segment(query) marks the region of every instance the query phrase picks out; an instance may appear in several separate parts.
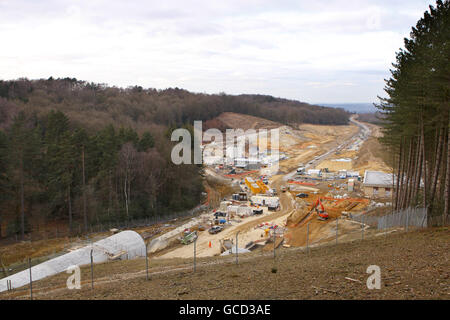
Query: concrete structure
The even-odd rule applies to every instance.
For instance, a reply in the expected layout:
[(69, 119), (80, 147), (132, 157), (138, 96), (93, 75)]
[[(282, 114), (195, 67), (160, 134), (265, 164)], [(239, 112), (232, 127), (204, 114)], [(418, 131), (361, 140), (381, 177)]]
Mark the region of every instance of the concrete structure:
[[(137, 232), (128, 230), (121, 232), (109, 237), (96, 242), (91, 245), (75, 250), (50, 260), (46, 261), (31, 268), (32, 276), (32, 280), (36, 281), (66, 271), (71, 266), (75, 265), (80, 266), (90, 264), (90, 254), (92, 249), (93, 262), (98, 263), (105, 262), (112, 259), (131, 259), (138, 256), (145, 257), (145, 253), (146, 247), (143, 239)], [(7, 290), (7, 280), (11, 280), (12, 288), (18, 288), (29, 284), (29, 274), (30, 270), (27, 269), (0, 280), (0, 292)]]
[(364, 192), (366, 196), (376, 198), (391, 197), (394, 189), (395, 183), (395, 179), (392, 174), (378, 171), (370, 171), (366, 170), (364, 174), (363, 187)]

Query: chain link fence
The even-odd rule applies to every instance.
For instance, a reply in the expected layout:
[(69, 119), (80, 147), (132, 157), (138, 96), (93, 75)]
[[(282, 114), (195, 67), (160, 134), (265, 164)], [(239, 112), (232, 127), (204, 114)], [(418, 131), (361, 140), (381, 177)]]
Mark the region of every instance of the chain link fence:
[(370, 226), (375, 227), (379, 230), (383, 230), (395, 227), (404, 227), (406, 230), (410, 227), (423, 228), (445, 226), (449, 224), (449, 219), (444, 215), (430, 216), (427, 212), (426, 208), (414, 207), (416, 208), (409, 208), (395, 212), (391, 214), (380, 216), (368, 216), (362, 215), (356, 216), (352, 216), (351, 219)]
[[(141, 219), (135, 219), (114, 223), (113, 222), (93, 225), (89, 225), (88, 229), (88, 233), (83, 234), (81, 225), (79, 225), (79, 233), (74, 231), (70, 237), (68, 230), (61, 230), (57, 228), (48, 232), (38, 228), (33, 232), (27, 234), (26, 241), (30, 241), (31, 245), (35, 241), (51, 239), (60, 239), (63, 243), (62, 249), (58, 250), (53, 249), (50, 253), (37, 258), (31, 258), (31, 264), (34, 266), (44, 262), (58, 257), (78, 248), (89, 246), (94, 241), (103, 238), (95, 233), (109, 232), (112, 228), (123, 230), (168, 223), (176, 219), (194, 216), (210, 208), (206, 205), (201, 205), (191, 210), (180, 212), (176, 212), (165, 215), (158, 215)], [(28, 257), (13, 263), (8, 263), (1, 259), (0, 255), (0, 279), (19, 272), (28, 268)], [(4, 245), (21, 242), (20, 237), (15, 236), (2, 240)], [(120, 259), (128, 259), (127, 255), (134, 256), (138, 255), (143, 256), (142, 252), (129, 252)], [(158, 228), (157, 233), (163, 229)]]

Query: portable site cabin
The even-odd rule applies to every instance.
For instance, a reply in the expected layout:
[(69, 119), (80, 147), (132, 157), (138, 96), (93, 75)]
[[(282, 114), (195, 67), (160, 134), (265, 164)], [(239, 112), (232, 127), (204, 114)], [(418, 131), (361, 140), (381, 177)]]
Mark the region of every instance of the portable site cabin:
[(322, 170), (318, 169), (309, 169), (308, 171), (308, 175), (312, 176), (313, 177), (319, 177), (321, 176)]
[(229, 205), (227, 208), (227, 212), (230, 217), (230, 214), (237, 214), (238, 210), (238, 207), (240, 206), (234, 205)]
[(279, 205), (279, 199), (278, 197), (262, 196), (252, 196), (251, 198), (251, 202), (254, 204), (262, 206), (278, 207)]
[(227, 211), (228, 215), (232, 214), (242, 216), (248, 216), (252, 215), (252, 208), (248, 206), (241, 206), (231, 205), (227, 207)]
[(232, 195), (232, 199), (235, 201), (247, 201), (247, 193), (243, 192), (239, 192), (241, 193), (237, 193)]
[(347, 177), (357, 177), (359, 176), (359, 172), (357, 171), (347, 171)]
[(243, 192), (241, 192), (238, 194), (239, 200), (240, 201), (247, 201), (248, 199), (247, 193)]
[(220, 204), (219, 211), (225, 212), (226, 210), (227, 212), (227, 207), (233, 203), (230, 201), (222, 201)]
[(261, 166), (261, 160), (257, 158), (236, 158), (234, 162), (235, 166), (241, 168), (243, 168), (249, 170), (255, 170), (260, 168)]
[(268, 191), (268, 187), (261, 181), (260, 180), (256, 181), (254, 180), (250, 177), (246, 177), (245, 179), (245, 183), (254, 194), (265, 193)]
[(245, 182), (247, 186), (251, 191), (252, 193), (257, 194), (257, 193), (261, 193), (261, 189), (259, 185), (250, 177), (246, 177), (245, 180)]
[(237, 209), (237, 214), (240, 216), (248, 216), (252, 215), (252, 208), (248, 206), (239, 206)]
[(347, 177), (347, 170), (339, 170), (338, 173), (339, 178), (342, 179), (348, 178)]
[(246, 164), (245, 169), (248, 170), (259, 170), (261, 167), (261, 163), (259, 162), (255, 163), (250, 163)]
[(348, 183), (348, 192), (353, 192), (354, 190), (354, 179), (349, 179), (347, 185)]
[(334, 172), (322, 172), (321, 174), (322, 178), (327, 178), (334, 179), (336, 175)]

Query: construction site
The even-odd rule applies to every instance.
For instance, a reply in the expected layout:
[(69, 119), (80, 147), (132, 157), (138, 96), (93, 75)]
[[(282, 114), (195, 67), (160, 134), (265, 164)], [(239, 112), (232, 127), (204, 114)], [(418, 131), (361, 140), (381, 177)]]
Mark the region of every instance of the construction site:
[[(368, 210), (388, 204), (390, 199), (371, 199), (365, 196), (362, 187), (364, 172), (372, 166), (376, 169), (388, 166), (380, 159), (373, 158), (363, 164), (358, 160), (360, 149), (371, 135), (370, 127), (353, 119), (350, 126), (342, 126), (338, 129), (328, 126), (301, 125), (297, 128), (279, 125), (280, 138), (277, 171), (273, 172), (274, 163), (261, 161), (249, 164), (249, 158), (241, 157), (232, 164), (209, 165), (206, 173), (221, 179), (222, 183), (234, 186), (236, 191), (220, 201), (217, 208), (198, 217), (196, 225), (187, 224), (181, 227), (183, 235), (173, 234), (172, 238), (162, 235), (164, 247), (158, 237), (150, 242), (150, 252), (154, 253), (158, 259), (183, 258), (191, 258), (195, 239), (197, 257), (204, 257), (229, 254), (237, 250), (242, 254), (257, 250), (268, 251), (281, 246), (285, 248), (305, 246), (308, 240), (310, 245), (335, 241), (335, 222), (339, 218), (340, 236), (361, 230), (361, 224), (351, 219), (365, 214)], [(235, 114), (223, 114), (220, 118), (224, 123), (238, 125)], [(260, 128), (261, 124), (255, 116), (247, 120), (247, 128)], [(264, 128), (269, 129), (278, 128), (276, 123), (264, 120)], [(209, 232), (210, 228), (215, 228), (213, 233)]]
[[(260, 158), (266, 161), (255, 161), (244, 156), (233, 163), (216, 164), (212, 163), (205, 165), (205, 177), (218, 181), (218, 187), (228, 191), (219, 193), (208, 184), (207, 207), (202, 213), (129, 231), (111, 230), (111, 234), (97, 234), (97, 242), (78, 242), (77, 246), (63, 252), (57, 257), (34, 266), (35, 281), (57, 275), (71, 265), (89, 265), (89, 253), (95, 263), (149, 257), (151, 265), (163, 268), (176, 262), (186, 266), (195, 258), (208, 265), (221, 258), (239, 256), (243, 259), (275, 253), (296, 249), (321, 247), (332, 243), (345, 242), (377, 235), (380, 231), (368, 223), (370, 216), (390, 206), (391, 197), (367, 195), (364, 188), (364, 178), (368, 171), (389, 174), (389, 167), (382, 158), (366, 152), (367, 144), (374, 143), (374, 135), (379, 133), (375, 126), (358, 122), (355, 116), (351, 118), (351, 124), (346, 126), (324, 126), (300, 125), (295, 128), (253, 117), (226, 113), (218, 117), (222, 122), (230, 126), (244, 125), (235, 119), (240, 119), (250, 128), (280, 129), (278, 158), (265, 154)], [(10, 295), (11, 286), (16, 289), (27, 284), (27, 269), (0, 279), (0, 290)], [(211, 198), (213, 194), (221, 194), (215, 203)], [(386, 189), (394, 187), (388, 183)], [(21, 295), (17, 292), (13, 297)]]

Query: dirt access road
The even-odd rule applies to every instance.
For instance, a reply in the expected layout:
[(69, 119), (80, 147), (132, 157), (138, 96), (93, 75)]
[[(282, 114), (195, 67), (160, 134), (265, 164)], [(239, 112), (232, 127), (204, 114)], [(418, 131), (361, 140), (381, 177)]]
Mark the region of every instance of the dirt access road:
[[(337, 146), (328, 150), (310, 161), (304, 166), (306, 170), (311, 167), (314, 168), (318, 164), (325, 160), (336, 152), (337, 150), (342, 149), (351, 144), (357, 136), (361, 134), (363, 142), (369, 138), (371, 131), (369, 127), (363, 123), (356, 121), (357, 115), (352, 115), (350, 118), (350, 122), (359, 127), (359, 131), (354, 134), (349, 138), (344, 141)], [(284, 176), (284, 180), (286, 181), (293, 178), (296, 174), (295, 170)]]
[[(200, 234), (196, 244), (196, 255), (199, 257), (206, 257), (220, 254), (220, 240), (229, 238), (234, 240), (238, 231), (238, 246), (243, 247), (249, 242), (261, 238), (264, 233), (261, 229), (255, 227), (259, 224), (266, 222), (284, 226), (288, 217), (295, 211), (295, 200), (290, 192), (283, 193), (279, 191), (280, 205), (280, 211), (260, 216), (254, 216), (246, 218), (243, 222), (228, 227), (220, 233), (212, 235), (205, 231)], [(365, 125), (357, 122), (352, 115), (350, 120), (353, 124), (358, 126), (360, 130), (351, 135), (351, 136), (333, 148), (329, 148), (322, 146), (316, 150), (307, 150), (289, 162), (290, 166), (287, 166), (280, 162), (280, 170), (286, 172), (296, 168), (299, 162), (311, 161), (311, 157), (316, 156), (308, 166), (321, 161), (334, 153), (338, 148), (342, 148), (349, 144), (362, 132), (369, 130)], [(195, 244), (191, 244), (179, 247), (157, 257), (158, 259), (179, 258), (192, 258)], [(271, 178), (270, 187), (275, 188), (280, 191), (282, 186), (286, 184), (286, 181), (296, 173), (295, 170), (286, 175), (276, 175)], [(318, 152), (324, 153), (317, 155)]]

